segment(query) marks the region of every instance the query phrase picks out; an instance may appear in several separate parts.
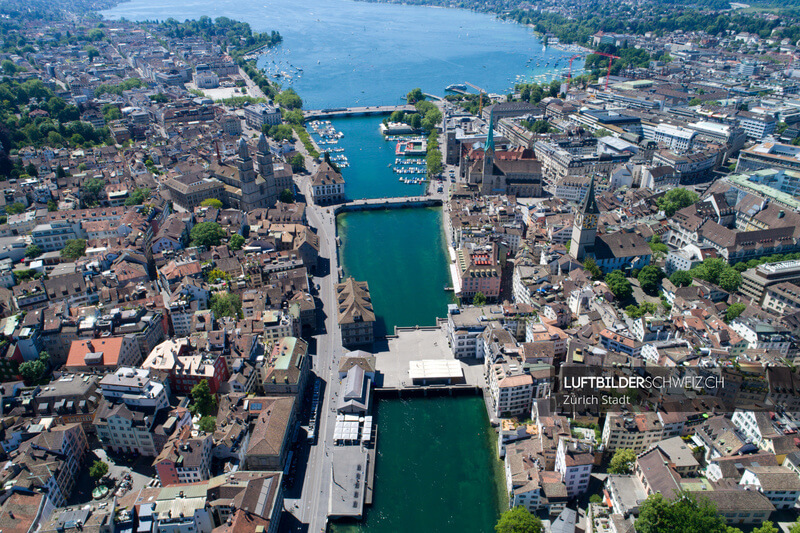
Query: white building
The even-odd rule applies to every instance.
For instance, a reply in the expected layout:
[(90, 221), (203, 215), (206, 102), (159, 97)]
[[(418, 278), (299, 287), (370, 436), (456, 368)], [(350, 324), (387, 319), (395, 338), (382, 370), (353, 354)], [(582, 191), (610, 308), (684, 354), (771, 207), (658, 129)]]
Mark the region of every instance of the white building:
[(556, 456), (555, 468), (561, 475), (562, 482), (566, 485), (568, 497), (572, 498), (581, 494), (585, 493), (588, 488), (594, 458), (589, 446), (570, 439), (563, 438), (559, 440)]
[(281, 123), (281, 115), (278, 108), (264, 103), (250, 105), (244, 108), (245, 118), (247, 125), (260, 131), (264, 125), (277, 125)]
[(156, 411), (169, 407), (168, 391), (163, 383), (150, 379), (150, 371), (142, 368), (121, 367), (112, 374), (106, 375), (100, 382), (100, 389), (103, 397), (112, 402), (121, 402), (131, 407), (151, 408)]
[(515, 363), (499, 363), (492, 366), (489, 376), (489, 385), (495, 414), (499, 417), (507, 417), (531, 412), (534, 385), (532, 376), (527, 373), (523, 373), (522, 369)]
[(800, 494), (800, 477), (790, 469), (784, 466), (750, 466), (745, 469), (739, 484), (745, 487), (757, 490), (766, 496), (776, 509), (793, 509)]

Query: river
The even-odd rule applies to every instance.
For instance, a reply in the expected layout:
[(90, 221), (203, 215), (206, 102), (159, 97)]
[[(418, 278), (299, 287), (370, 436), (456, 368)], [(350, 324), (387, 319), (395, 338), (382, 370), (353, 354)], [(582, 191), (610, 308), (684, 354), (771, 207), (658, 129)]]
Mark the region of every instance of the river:
[[(544, 81), (566, 66), (568, 54), (542, 46), (528, 28), (469, 11), (404, 5), (363, 3), (346, 0), (272, 0), (268, 3), (236, 0), (132, 0), (102, 13), (108, 19), (154, 20), (225, 16), (250, 23), (255, 31), (279, 30), (285, 41), (260, 59), (259, 65), (274, 72), (282, 70), (293, 78), (281, 78), (284, 87), (291, 85), (303, 97), (305, 109), (401, 103), (406, 92), (415, 87), (440, 96), (448, 84), (470, 82), (490, 92), (507, 93), (517, 80)], [(379, 432), (374, 503), (361, 524), (334, 525), (334, 531), (381, 533), (397, 532), (490, 533), (504, 502), (504, 485), (498, 462), (493, 459), (493, 437), (481, 398), (431, 398), (408, 401), (378, 401)], [(337, 228), (344, 243), (340, 251), (344, 272), (369, 283), (378, 319), (378, 335), (393, 331), (394, 326), (432, 325), (436, 316), (444, 316), (450, 298), (442, 286), (450, 285), (441, 224), (441, 208), (348, 213), (338, 217)], [(377, 131), (380, 117), (333, 120), (334, 127), (346, 134), (336, 146), (343, 148), (351, 166), (343, 169), (349, 199), (417, 194), (421, 186), (402, 183), (390, 167), (394, 160), (393, 143), (385, 143)]]

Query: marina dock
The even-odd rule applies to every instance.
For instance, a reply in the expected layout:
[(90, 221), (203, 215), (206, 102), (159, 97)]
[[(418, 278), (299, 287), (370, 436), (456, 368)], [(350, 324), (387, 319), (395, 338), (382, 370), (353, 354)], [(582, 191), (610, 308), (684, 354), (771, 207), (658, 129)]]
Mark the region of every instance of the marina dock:
[(416, 112), (416, 108), (412, 105), (402, 105), (390, 106), (370, 106), (337, 108), (330, 108), (315, 110), (307, 110), (303, 112), (305, 120), (310, 120), (323, 118), (342, 117), (357, 116), (380, 115), (392, 114), (395, 111), (401, 111), (409, 113)]

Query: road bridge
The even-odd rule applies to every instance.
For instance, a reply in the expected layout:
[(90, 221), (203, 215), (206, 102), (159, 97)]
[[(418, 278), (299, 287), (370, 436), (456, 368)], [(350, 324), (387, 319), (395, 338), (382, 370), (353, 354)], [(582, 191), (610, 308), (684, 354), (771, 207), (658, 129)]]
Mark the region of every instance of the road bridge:
[(331, 108), (312, 110), (307, 110), (303, 111), (305, 120), (311, 120), (323, 118), (329, 118), (355, 116), (382, 115), (390, 114), (396, 111), (401, 111), (409, 113), (417, 111), (413, 105), (404, 104), (406, 105), (365, 106), (359, 107)]
[(444, 205), (442, 199), (428, 196), (412, 196), (410, 197), (380, 198), (355, 200), (339, 204), (334, 209), (334, 213), (338, 215), (339, 213), (353, 211), (377, 210), (390, 209), (398, 209), (414, 207), (436, 207)]

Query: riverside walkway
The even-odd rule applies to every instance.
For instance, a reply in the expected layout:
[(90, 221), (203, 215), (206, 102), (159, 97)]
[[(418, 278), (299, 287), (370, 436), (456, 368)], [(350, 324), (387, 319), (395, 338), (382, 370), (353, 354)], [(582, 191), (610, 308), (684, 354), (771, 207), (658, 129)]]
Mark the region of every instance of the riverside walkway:
[(303, 112), (305, 120), (310, 120), (324, 118), (358, 116), (390, 114), (395, 111), (412, 112), (417, 111), (413, 105), (388, 105), (384, 106), (368, 106), (340, 108), (330, 108), (314, 110), (306, 110)]

